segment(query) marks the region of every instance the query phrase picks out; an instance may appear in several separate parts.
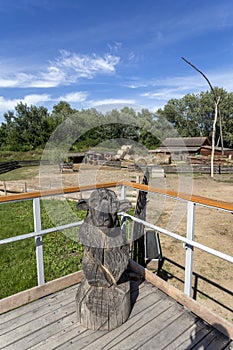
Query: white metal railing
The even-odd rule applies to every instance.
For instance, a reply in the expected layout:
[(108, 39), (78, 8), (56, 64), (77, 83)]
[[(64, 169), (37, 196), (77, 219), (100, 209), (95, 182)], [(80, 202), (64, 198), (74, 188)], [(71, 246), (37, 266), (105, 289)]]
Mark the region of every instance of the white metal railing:
[[(206, 207), (222, 210), (233, 213), (233, 203), (230, 207), (219, 204), (217, 207), (217, 203), (213, 201), (212, 205), (208, 204), (210, 200), (197, 201), (189, 200), (185, 198), (187, 196), (182, 196), (179, 198), (174, 197), (169, 193), (163, 193), (152, 191), (162, 196), (166, 196), (181, 200), (187, 202), (187, 216), (186, 237), (184, 237), (168, 230), (125, 213), (119, 213), (124, 219), (129, 218), (135, 222), (141, 223), (144, 226), (182, 242), (185, 244), (186, 253), (185, 262), (185, 270), (184, 293), (190, 297), (192, 296), (192, 285), (193, 263), (193, 259), (194, 247), (206, 252), (219, 258), (227, 261), (233, 264), (233, 256), (231, 256), (209, 247), (195, 241), (194, 238), (195, 213), (196, 205), (199, 204)], [(123, 184), (122, 189), (122, 195), (125, 196), (126, 191)], [(143, 190), (148, 191), (148, 188)], [(140, 186), (142, 188), (146, 186)]]
[[(191, 297), (192, 291), (193, 254), (193, 249), (194, 247), (227, 261), (233, 264), (233, 257), (204, 245), (195, 241), (194, 236), (195, 210), (196, 204), (204, 205), (211, 208), (215, 208), (233, 213), (233, 205), (230, 203), (225, 203), (225, 205), (218, 205), (216, 201), (207, 200), (205, 201), (200, 199), (201, 197), (195, 202), (195, 198), (187, 199), (185, 195), (177, 197), (171, 193), (166, 192), (143, 185), (133, 183), (121, 182), (121, 198), (124, 199), (126, 197), (127, 187), (132, 187), (137, 188), (143, 191), (151, 191), (162, 196), (167, 196), (187, 202), (187, 219), (186, 238), (168, 230), (125, 213), (119, 213), (124, 219), (123, 221), (125, 225), (125, 219), (129, 219), (142, 224), (146, 227), (150, 228), (184, 243), (186, 248), (185, 271), (185, 276), (184, 293)], [(33, 199), (34, 232), (7, 238), (0, 240), (0, 245), (10, 243), (29, 238), (35, 237), (38, 285), (44, 284), (45, 280), (44, 273), (43, 248), (42, 237), (46, 234), (79, 226), (83, 221), (74, 222), (64, 225), (42, 230), (41, 227), (40, 199), (43, 195), (33, 195), (27, 194), (26, 199)], [(119, 183), (100, 184), (98, 188), (119, 186)], [(65, 193), (74, 193), (80, 191), (79, 187), (68, 190)], [(97, 188), (97, 186), (84, 188), (82, 191)], [(18, 201), (23, 200), (14, 196), (12, 201)], [(52, 190), (44, 195), (52, 196)], [(8, 201), (0, 199), (0, 203), (3, 204)], [(54, 196), (62, 192), (55, 191)]]
[(34, 231), (30, 233), (19, 235), (12, 237), (7, 238), (0, 240), (0, 245), (11, 243), (34, 237), (35, 239), (36, 260), (37, 270), (37, 276), (38, 286), (39, 286), (45, 283), (44, 269), (43, 248), (43, 244), (42, 237), (47, 234), (72, 228), (79, 226), (83, 223), (83, 220), (76, 222), (50, 228), (42, 230), (41, 228), (41, 224), (40, 201), (40, 197), (33, 199), (33, 209), (34, 227)]

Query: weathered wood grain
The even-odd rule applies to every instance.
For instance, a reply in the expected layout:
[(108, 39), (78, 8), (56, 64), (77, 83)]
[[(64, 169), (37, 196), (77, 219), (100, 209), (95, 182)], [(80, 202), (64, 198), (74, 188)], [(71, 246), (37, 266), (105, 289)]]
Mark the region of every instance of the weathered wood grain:
[(55, 292), (66, 288), (72, 285), (79, 283), (82, 279), (83, 275), (82, 276), (82, 271), (79, 271), (63, 277), (62, 277), (44, 284), (13, 295), (6, 298), (0, 300), (0, 314), (4, 313), (15, 308), (19, 307), (32, 301)]
[(3, 324), (10, 322), (12, 322), (12, 320), (17, 321), (18, 324), (22, 318), (22, 320), (27, 319), (27, 314), (31, 312), (33, 313), (38, 309), (45, 307), (47, 308), (49, 306), (57, 303), (62, 302), (68, 298), (72, 295), (74, 295), (77, 289), (77, 285), (73, 285), (75, 286), (70, 287), (58, 292), (49, 295), (39, 299), (35, 302), (30, 303), (16, 309), (14, 309), (5, 313), (1, 315), (0, 316), (0, 327), (2, 330)]
[(114, 284), (107, 288), (99, 286), (93, 286), (89, 284), (87, 280), (83, 281), (78, 289), (76, 296), (76, 300), (77, 318), (80, 324), (88, 329), (99, 330), (112, 330), (119, 326), (127, 320), (131, 310), (130, 297), (130, 285), (129, 281), (121, 284)]
[[(55, 294), (55, 296), (48, 296), (9, 312), (11, 318), (6, 318), (7, 314), (0, 315), (1, 326), (5, 324), (4, 335), (0, 329), (0, 349), (9, 350), (21, 349), (48, 350), (56, 349), (69, 350), (106, 350), (147, 349), (187, 350), (192, 348), (201, 349), (223, 349), (231, 350), (230, 340), (210, 325), (208, 325), (151, 284), (147, 282), (131, 281), (131, 301), (133, 301), (133, 307), (126, 323), (111, 331), (100, 331), (86, 330), (76, 321), (75, 302), (76, 285)], [(15, 312), (16, 318), (12, 317)], [(17, 326), (12, 327), (13, 323)]]
[(136, 272), (141, 274), (146, 280), (153, 284), (168, 295), (181, 304), (186, 307), (196, 315), (204, 320), (208, 323), (212, 325), (227, 336), (233, 339), (233, 327), (231, 323), (209, 309), (195, 300), (189, 297), (179, 290), (173, 286), (168, 284), (168, 283), (160, 278), (156, 275), (151, 272), (138, 264), (131, 259), (129, 264), (132, 270)]
[(116, 284), (126, 269), (128, 264), (129, 256), (129, 245), (125, 245), (120, 247), (108, 248), (85, 247), (82, 262), (82, 266), (83, 272), (90, 285), (94, 286), (109, 287), (113, 284)]
[(69, 297), (65, 298), (63, 298), (55, 303), (45, 305), (41, 304), (43, 306), (41, 307), (38, 306), (30, 311), (26, 312), (20, 316), (17, 317), (17, 316), (13, 319), (9, 320), (2, 324), (1, 325), (1, 334), (3, 335), (6, 331), (8, 332), (12, 330), (16, 331), (17, 329), (22, 327), (25, 324), (29, 323), (35, 319), (36, 319), (56, 311), (57, 309), (62, 308), (66, 308), (66, 306), (73, 302), (74, 296), (74, 292), (71, 291)]
[(130, 296), (130, 282), (126, 271), (129, 259), (129, 245), (126, 240), (125, 233), (121, 228), (117, 213), (120, 211), (126, 211), (131, 208), (131, 203), (126, 200), (119, 200), (115, 192), (108, 189), (99, 189), (92, 192), (90, 198), (86, 200), (80, 200), (77, 204), (77, 208), (81, 210), (87, 210), (87, 215), (79, 230), (78, 234), (80, 243), (84, 245), (84, 252), (82, 262), (82, 266), (84, 278), (78, 289), (76, 296), (76, 305), (78, 322), (87, 329), (100, 330), (112, 330), (124, 323), (128, 318), (131, 309)]
[(179, 335), (175, 340), (173, 338), (172, 342), (165, 347), (164, 350), (186, 350), (198, 344), (211, 330), (212, 329), (210, 325), (206, 324), (201, 320), (199, 320), (193, 324), (194, 325), (190, 327)]
[(53, 322), (53, 323), (60, 320), (61, 321), (64, 317), (69, 315), (73, 313), (75, 313), (74, 304), (73, 302), (65, 306), (65, 312), (63, 308), (59, 308), (55, 310), (50, 313), (46, 313), (46, 311), (44, 317), (35, 318), (29, 322), (24, 322), (26, 323), (20, 326), (22, 327), (18, 327), (7, 332), (1, 335), (1, 346), (4, 347), (4, 346), (13, 344), (17, 341), (18, 342), (22, 337), (22, 333), (24, 336), (24, 338), (29, 336), (32, 333), (41, 329), (46, 329), (49, 324)]

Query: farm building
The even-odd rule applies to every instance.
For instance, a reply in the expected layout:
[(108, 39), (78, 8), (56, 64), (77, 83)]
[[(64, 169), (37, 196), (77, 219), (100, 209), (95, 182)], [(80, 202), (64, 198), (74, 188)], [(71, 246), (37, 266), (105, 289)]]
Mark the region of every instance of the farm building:
[(174, 158), (178, 160), (182, 160), (186, 158), (187, 156), (200, 154), (201, 148), (207, 146), (211, 148), (211, 144), (208, 138), (206, 137), (188, 137), (186, 138), (167, 138), (162, 142), (161, 146), (154, 151), (154, 153), (158, 155), (161, 154), (171, 154)]
[[(211, 146), (209, 146), (205, 145), (207, 146), (202, 146), (200, 150), (200, 154), (204, 156), (209, 156), (211, 153), (211, 148), (212, 150)], [(233, 156), (233, 149), (227, 148), (223, 148), (223, 153), (224, 155), (232, 158)], [(217, 155), (221, 156), (222, 154), (222, 148), (217, 146), (215, 148), (215, 155)]]
[(85, 156), (85, 153), (68, 153), (69, 162), (77, 163), (81, 163), (83, 160)]

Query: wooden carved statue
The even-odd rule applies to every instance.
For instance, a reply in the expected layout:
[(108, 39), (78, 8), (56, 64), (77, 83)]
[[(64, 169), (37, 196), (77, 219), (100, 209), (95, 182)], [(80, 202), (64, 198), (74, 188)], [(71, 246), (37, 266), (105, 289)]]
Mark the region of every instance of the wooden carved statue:
[(84, 279), (78, 289), (76, 296), (76, 303), (78, 319), (81, 325), (89, 329), (100, 330), (110, 330), (116, 328), (127, 320), (130, 312), (130, 284), (125, 272), (128, 264), (129, 256), (129, 245), (124, 234), (121, 229), (117, 214), (119, 212), (126, 211), (131, 208), (130, 202), (126, 200), (119, 200), (113, 191), (106, 189), (99, 189), (92, 192), (89, 200), (80, 200), (77, 204), (78, 210), (87, 210), (87, 215), (79, 230), (79, 239), (84, 247), (84, 251), (82, 264)]

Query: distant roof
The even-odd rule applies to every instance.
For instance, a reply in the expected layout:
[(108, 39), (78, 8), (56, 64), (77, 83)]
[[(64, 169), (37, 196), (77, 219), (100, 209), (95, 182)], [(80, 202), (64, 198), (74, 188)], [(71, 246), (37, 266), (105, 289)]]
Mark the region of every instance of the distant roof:
[(206, 137), (189, 137), (185, 138), (166, 138), (162, 143), (160, 147), (160, 148), (164, 147), (168, 148), (181, 147), (181, 148), (185, 147), (189, 148), (190, 147), (200, 147), (204, 145), (210, 145), (210, 142), (208, 138)]
[(154, 151), (154, 152), (159, 153), (159, 152), (172, 153), (186, 153), (190, 152), (195, 153), (199, 151), (201, 147), (206, 146), (210, 146), (210, 142), (208, 138), (206, 137), (188, 137), (186, 138), (167, 138), (162, 142), (161, 146)]
[(116, 153), (117, 152), (109, 151), (100, 151), (90, 150), (85, 153), (89, 155), (91, 154), (94, 155), (92, 154), (99, 155), (105, 155), (103, 154), (108, 155), (115, 155)]
[(78, 156), (82, 157), (80, 156), (85, 156), (85, 153), (83, 152), (79, 153), (75, 152), (70, 152), (69, 154), (68, 152), (68, 157), (80, 157)]
[[(208, 145), (204, 145), (204, 146), (201, 147), (205, 149), (210, 149), (211, 151), (212, 147)], [(225, 151), (233, 151), (233, 149), (231, 148), (229, 148), (223, 147), (224, 152)], [(217, 146), (215, 146), (215, 150), (221, 151), (222, 149), (221, 147)]]
[(197, 153), (200, 149), (202, 147), (186, 147), (185, 145), (182, 147), (160, 147), (158, 148), (153, 152), (158, 153), (190, 153), (188, 152)]

